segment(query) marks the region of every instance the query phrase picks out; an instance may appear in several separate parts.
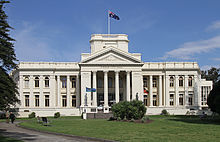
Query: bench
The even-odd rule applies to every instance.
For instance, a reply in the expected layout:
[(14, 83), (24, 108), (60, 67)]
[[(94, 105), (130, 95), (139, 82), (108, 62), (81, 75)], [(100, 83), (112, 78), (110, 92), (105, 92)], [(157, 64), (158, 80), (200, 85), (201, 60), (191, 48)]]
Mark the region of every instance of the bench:
[(48, 117), (42, 117), (42, 121), (44, 126), (49, 126), (49, 122), (47, 118)]

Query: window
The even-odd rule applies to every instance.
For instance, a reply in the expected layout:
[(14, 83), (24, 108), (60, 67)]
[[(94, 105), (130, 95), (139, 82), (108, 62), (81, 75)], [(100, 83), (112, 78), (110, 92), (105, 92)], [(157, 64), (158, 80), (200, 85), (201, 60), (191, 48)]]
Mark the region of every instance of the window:
[(123, 88), (123, 80), (120, 76), (119, 81), (119, 87), (122, 88)]
[(179, 105), (183, 105), (183, 100), (184, 96), (183, 98), (184, 95), (183, 94), (179, 94)]
[(24, 84), (25, 88), (29, 88), (29, 77), (25, 77), (24, 82), (26, 83)]
[(35, 107), (39, 107), (39, 95), (35, 95)]
[(49, 107), (49, 95), (45, 95), (45, 107)]
[(49, 77), (45, 77), (45, 87), (49, 87)]
[(190, 86), (191, 88), (192, 84), (192, 77), (190, 76), (188, 80), (188, 86)]
[(25, 107), (29, 107), (29, 95), (25, 95)]
[(148, 104), (147, 102), (148, 98), (147, 100), (147, 95), (144, 95), (144, 105), (147, 106)]
[(147, 78), (143, 78), (143, 87), (147, 87)]
[(65, 107), (67, 106), (67, 97), (68, 96), (64, 95), (62, 97), (62, 106)]
[(71, 80), (71, 86), (72, 88), (76, 88), (76, 78), (72, 77)]
[(174, 79), (172, 75), (170, 78), (170, 87), (174, 87)]
[(110, 76), (108, 79), (108, 88), (112, 88), (113, 87), (112, 83), (113, 85), (113, 80)]
[(193, 94), (189, 94), (189, 96), (188, 101), (189, 105), (193, 105)]
[(179, 78), (179, 86), (182, 87), (183, 87), (183, 77), (181, 75)]
[(153, 87), (157, 87), (157, 80), (154, 76), (153, 79)]
[(202, 86), (201, 89), (201, 105), (207, 105), (207, 99), (209, 92), (210, 94), (211, 87), (209, 86)]
[(157, 95), (153, 95), (153, 106), (157, 106)]
[(76, 95), (72, 95), (72, 107), (76, 107)]
[(61, 77), (62, 88), (66, 88), (67, 86), (67, 78), (65, 77)]
[(98, 88), (102, 88), (103, 86), (103, 79), (102, 78), (98, 78)]
[(39, 86), (39, 77), (35, 77), (35, 87), (38, 88)]
[(170, 94), (170, 106), (173, 106), (174, 104), (174, 94)]

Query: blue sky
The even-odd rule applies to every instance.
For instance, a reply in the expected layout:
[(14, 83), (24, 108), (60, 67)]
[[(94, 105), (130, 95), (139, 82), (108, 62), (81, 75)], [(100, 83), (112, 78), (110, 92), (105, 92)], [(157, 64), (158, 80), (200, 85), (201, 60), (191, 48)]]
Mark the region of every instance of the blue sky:
[(9, 17), (9, 23), (14, 29), (11, 33), (12, 37), (16, 39), (15, 48), (17, 56), (20, 61), (44, 61), (67, 62), (80, 62), (80, 54), (90, 52), (89, 42), (91, 34), (103, 34), (107, 33), (107, 11), (110, 10), (115, 13), (120, 17), (119, 21), (111, 19), (111, 33), (114, 34), (120, 33), (127, 34), (130, 41), (129, 46), (129, 52), (142, 53), (142, 61), (148, 62), (183, 61), (197, 61), (202, 69), (207, 69), (211, 66), (220, 67), (220, 0), (140, 0), (113, 0), (109, 1), (105, 0), (51, 0), (11, 0), (11, 3), (6, 5), (6, 12)]

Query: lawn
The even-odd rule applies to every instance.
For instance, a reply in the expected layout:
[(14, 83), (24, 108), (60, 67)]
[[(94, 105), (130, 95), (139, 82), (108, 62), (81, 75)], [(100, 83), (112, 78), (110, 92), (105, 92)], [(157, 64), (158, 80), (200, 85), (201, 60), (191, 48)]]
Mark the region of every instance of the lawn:
[(22, 142), (24, 141), (13, 139), (15, 138), (11, 138), (0, 135), (0, 142)]
[(155, 121), (151, 122), (153, 123), (144, 124), (129, 122), (123, 122), (109, 121), (100, 119), (90, 120), (83, 120), (78, 117), (62, 117), (57, 119), (49, 118), (51, 122), (51, 126), (43, 126), (38, 123), (36, 119), (31, 119), (30, 121), (22, 122), (20, 125), (40, 130), (47, 131), (56, 132), (75, 135), (81, 136), (85, 136), (101, 138), (112, 140), (123, 141), (132, 141), (132, 142), (136, 141), (145, 142), (143, 141), (156, 142), (184, 142), (188, 141), (193, 142), (205, 142), (209, 141), (214, 142), (220, 142), (220, 119), (210, 120), (199, 120), (198, 116), (194, 117), (178, 116), (171, 116), (167, 117), (163, 116), (151, 116), (150, 119)]

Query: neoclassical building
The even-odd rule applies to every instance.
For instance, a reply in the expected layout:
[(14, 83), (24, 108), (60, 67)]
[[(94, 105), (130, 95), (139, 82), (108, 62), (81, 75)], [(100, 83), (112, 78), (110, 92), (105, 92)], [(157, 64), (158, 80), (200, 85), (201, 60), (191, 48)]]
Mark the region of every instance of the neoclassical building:
[(187, 111), (194, 110), (200, 110), (207, 107), (207, 96), (212, 88), (212, 82), (201, 79), (201, 74), (199, 66), (196, 62), (142, 62), (140, 53), (128, 53), (128, 46), (129, 40), (125, 34), (95, 34), (91, 36), (90, 45), (91, 53), (81, 53), (81, 62), (20, 62), (17, 70), (13, 71), (12, 75), (19, 88), (19, 92), (18, 96), (21, 102), (18, 106), (20, 116), (24, 117), (33, 112), (40, 116), (53, 116), (55, 112), (59, 112), (63, 115), (81, 115), (82, 112), (89, 112), (97, 113), (102, 112), (107, 113), (111, 111), (112, 105), (121, 101), (128, 101), (137, 99), (142, 101), (147, 108), (147, 114), (160, 114), (163, 109), (165, 109), (172, 114), (186, 114)]

